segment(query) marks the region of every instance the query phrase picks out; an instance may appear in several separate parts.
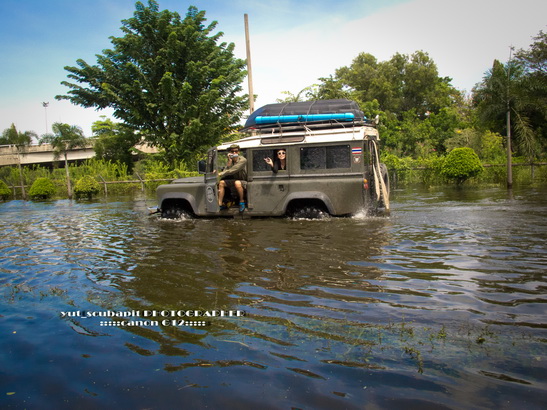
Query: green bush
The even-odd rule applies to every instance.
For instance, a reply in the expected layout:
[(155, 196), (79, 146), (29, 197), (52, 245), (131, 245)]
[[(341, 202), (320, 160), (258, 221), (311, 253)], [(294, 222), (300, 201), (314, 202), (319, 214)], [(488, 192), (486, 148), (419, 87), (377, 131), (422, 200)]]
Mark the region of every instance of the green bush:
[(478, 175), (485, 170), (484, 169), (479, 158), (473, 149), (468, 147), (454, 148), (446, 157), (441, 167), (441, 173), (450, 180), (454, 180), (456, 183), (461, 184), (470, 178)]
[(100, 187), (99, 183), (91, 176), (87, 175), (79, 179), (76, 184), (74, 188), (74, 193), (76, 198), (86, 198), (91, 199), (95, 195), (99, 193)]
[(50, 179), (46, 178), (39, 178), (34, 181), (29, 191), (29, 195), (31, 199), (47, 199), (51, 197), (55, 194), (56, 190), (54, 184)]
[(10, 197), (11, 195), (11, 191), (8, 186), (4, 181), (0, 181), (0, 199), (4, 200)]

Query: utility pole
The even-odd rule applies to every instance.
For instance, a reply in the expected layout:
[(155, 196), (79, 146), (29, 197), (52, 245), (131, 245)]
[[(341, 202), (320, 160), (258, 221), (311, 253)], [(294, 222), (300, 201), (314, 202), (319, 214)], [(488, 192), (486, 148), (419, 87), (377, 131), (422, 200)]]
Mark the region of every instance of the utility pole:
[(254, 111), (254, 94), (253, 90), (252, 69), (251, 61), (250, 40), (249, 36), (248, 15), (244, 14), (246, 45), (247, 64), (248, 72), (248, 83), (249, 93), (250, 113), (252, 114)]
[(42, 106), (44, 107), (45, 111), (45, 116), (46, 132), (45, 131), (46, 135), (48, 133), (48, 129), (47, 114), (47, 107), (49, 106), (49, 102), (42, 102)]
[(507, 93), (506, 97), (507, 103), (506, 124), (507, 130), (507, 188), (512, 189), (513, 180), (512, 179), (512, 159), (511, 136), (511, 127), (510, 104), (510, 77), (511, 63), (513, 47), (511, 45), (510, 52), (507, 74)]

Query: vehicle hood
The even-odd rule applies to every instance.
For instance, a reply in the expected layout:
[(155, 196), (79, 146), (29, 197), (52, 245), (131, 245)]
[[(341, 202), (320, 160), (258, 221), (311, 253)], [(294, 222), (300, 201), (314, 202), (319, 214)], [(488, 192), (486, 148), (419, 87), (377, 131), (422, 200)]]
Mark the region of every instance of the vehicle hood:
[(173, 184), (176, 183), (203, 183), (204, 179), (204, 177), (202, 176), (198, 176), (194, 177), (187, 177), (173, 180), (171, 183)]

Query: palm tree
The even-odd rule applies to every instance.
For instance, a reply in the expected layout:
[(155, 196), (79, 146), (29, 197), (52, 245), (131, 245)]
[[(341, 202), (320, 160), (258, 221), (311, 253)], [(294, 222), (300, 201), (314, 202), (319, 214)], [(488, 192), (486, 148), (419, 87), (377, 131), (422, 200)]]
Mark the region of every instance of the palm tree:
[(523, 88), (527, 91), (528, 99), (530, 103), (527, 108), (532, 125), (537, 131), (537, 136), (544, 145), (547, 144), (547, 131), (545, 124), (547, 121), (547, 32), (540, 31), (536, 37), (533, 37), (534, 41), (528, 50), (521, 49), (516, 52), (515, 57), (524, 68), (525, 74), (523, 84)]
[[(492, 69), (487, 72), (482, 82), (473, 90), (474, 102), (478, 109), (479, 118), (486, 127), (501, 134), (505, 132), (509, 135), (514, 134), (518, 144), (519, 151), (526, 156), (529, 160), (533, 160), (539, 152), (539, 147), (537, 130), (531, 117), (537, 112), (538, 107), (535, 89), (537, 85), (525, 72), (524, 67), (517, 61), (511, 61), (505, 65), (495, 59)], [(511, 117), (510, 129), (508, 129), (507, 112)]]
[(45, 134), (40, 140), (40, 144), (47, 143), (51, 144), (53, 148), (54, 158), (56, 160), (60, 159), (61, 153), (64, 157), (68, 195), (70, 200), (72, 197), (72, 191), (70, 179), (67, 155), (67, 152), (73, 149), (81, 147), (85, 147), (88, 143), (81, 128), (77, 126), (72, 126), (68, 124), (56, 122), (52, 126), (53, 134)]
[(32, 131), (28, 131), (22, 132), (18, 131), (13, 123), (12, 123), (11, 127), (4, 130), (1, 140), (2, 144), (14, 145), (16, 149), (18, 157), (18, 164), (20, 180), (22, 195), (23, 199), (26, 199), (26, 194), (23, 175), (21, 161), (21, 154), (23, 154), (31, 143), (33, 137), (37, 139), (37, 134)]

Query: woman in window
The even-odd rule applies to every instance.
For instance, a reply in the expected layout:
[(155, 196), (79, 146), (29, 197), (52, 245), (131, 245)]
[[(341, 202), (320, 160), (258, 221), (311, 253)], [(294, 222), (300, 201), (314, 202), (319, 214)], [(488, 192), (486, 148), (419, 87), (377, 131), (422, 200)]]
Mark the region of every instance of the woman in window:
[(272, 172), (276, 173), (280, 170), (286, 170), (287, 168), (286, 157), (286, 149), (280, 149), (275, 152), (275, 157), (273, 161), (270, 157), (268, 157), (264, 159), (267, 164), (271, 167), (272, 171)]

